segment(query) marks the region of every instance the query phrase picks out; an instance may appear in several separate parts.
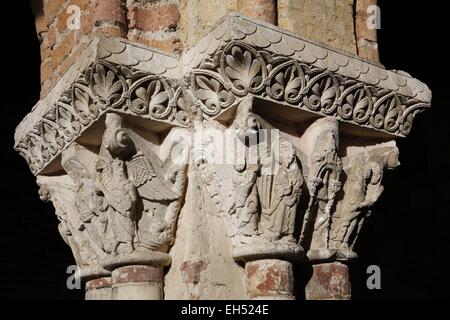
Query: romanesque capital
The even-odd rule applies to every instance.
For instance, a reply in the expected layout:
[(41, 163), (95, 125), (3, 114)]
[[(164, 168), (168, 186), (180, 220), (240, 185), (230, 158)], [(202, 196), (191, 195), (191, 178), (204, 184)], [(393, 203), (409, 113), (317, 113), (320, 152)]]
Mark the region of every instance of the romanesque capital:
[[(152, 283), (144, 297), (171, 297), (212, 297), (293, 299), (293, 268), (307, 264), (344, 263), (356, 257), (355, 244), (383, 190), (382, 181), (384, 172), (399, 165), (399, 153), (394, 140), (409, 135), (416, 115), (430, 106), (431, 93), (427, 86), (404, 72), (387, 70), (381, 66), (304, 39), (268, 24), (234, 14), (224, 18), (195, 46), (180, 56), (170, 55), (124, 40), (94, 37), (79, 59), (20, 124), (16, 130), (15, 149), (25, 158), (37, 180), (41, 199), (53, 202), (62, 238), (70, 246), (83, 279), (96, 281), (87, 285), (100, 287), (111, 281), (115, 299), (128, 298), (133, 286), (122, 289), (129, 282)], [(221, 286), (211, 285), (213, 277), (221, 277)], [(165, 274), (162, 268), (172, 265)]]

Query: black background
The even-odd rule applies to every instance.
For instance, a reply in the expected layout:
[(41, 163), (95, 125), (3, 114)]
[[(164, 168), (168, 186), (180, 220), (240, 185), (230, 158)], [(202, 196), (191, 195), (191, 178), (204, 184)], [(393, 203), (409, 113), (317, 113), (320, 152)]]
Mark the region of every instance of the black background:
[[(379, 40), (381, 61), (387, 68), (404, 70), (429, 85), (433, 92), (433, 109), (418, 116), (411, 134), (407, 139), (399, 140), (402, 166), (394, 172), (387, 173), (384, 181), (385, 191), (375, 209), (370, 221), (361, 236), (357, 250), (361, 258), (353, 264), (351, 271), (353, 299), (435, 299), (450, 298), (450, 274), (447, 269), (450, 256), (449, 168), (450, 164), (449, 124), (450, 93), (448, 75), (449, 68), (447, 48), (450, 28), (444, 1), (430, 1), (414, 4), (410, 1), (385, 1), (379, 1), (382, 19)], [(1, 89), (1, 154), (2, 166), (0, 188), (2, 199), (0, 221), (0, 298), (19, 299), (83, 299), (83, 292), (79, 290), (70, 291), (66, 287), (66, 267), (74, 263), (70, 250), (61, 239), (57, 230), (57, 222), (52, 206), (39, 201), (35, 180), (24, 161), (13, 149), (13, 134), (15, 128), (39, 98), (40, 83), (39, 78), (39, 44), (35, 32), (34, 19), (28, 1), (9, 1), (2, 4), (1, 16), (2, 54), (1, 72), (3, 77)], [(366, 267), (373, 264), (380, 266), (382, 274), (381, 283), (383, 289), (370, 291), (366, 287)]]

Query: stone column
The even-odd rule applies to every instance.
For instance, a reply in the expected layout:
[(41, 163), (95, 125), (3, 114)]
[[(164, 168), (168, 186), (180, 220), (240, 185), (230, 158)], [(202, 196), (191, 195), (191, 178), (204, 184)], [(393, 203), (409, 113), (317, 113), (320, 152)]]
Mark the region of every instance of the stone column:
[(111, 300), (112, 296), (111, 277), (103, 277), (87, 281), (85, 285), (85, 300)]
[(307, 284), (305, 290), (305, 295), (307, 300), (351, 300), (351, 284), (349, 276), (349, 268), (346, 264), (339, 262), (332, 262), (330, 263), (323, 263), (313, 264), (313, 273), (311, 278)]
[(163, 280), (164, 278), (163, 267), (155, 267), (144, 265), (134, 265), (130, 266), (119, 267), (112, 272), (112, 298), (115, 300), (163, 300)]
[(244, 264), (245, 274), (245, 283), (248, 298), (254, 300), (263, 299), (286, 300), (291, 300), (295, 299), (294, 291), (294, 281), (293, 266), (303, 261), (304, 257), (303, 249), (299, 245), (292, 243), (265, 242), (265, 239), (259, 239), (264, 243), (245, 245), (235, 245), (233, 252), (233, 256), (236, 261)]
[(245, 270), (247, 294), (249, 298), (254, 300), (263, 299), (286, 300), (291, 300), (295, 299), (293, 290), (294, 284), (293, 267), (291, 262), (274, 259), (263, 259), (249, 262), (245, 264)]
[(241, 12), (244, 15), (250, 17), (273, 24), (276, 24), (277, 20), (276, 1), (274, 0), (237, 0), (237, 11)]

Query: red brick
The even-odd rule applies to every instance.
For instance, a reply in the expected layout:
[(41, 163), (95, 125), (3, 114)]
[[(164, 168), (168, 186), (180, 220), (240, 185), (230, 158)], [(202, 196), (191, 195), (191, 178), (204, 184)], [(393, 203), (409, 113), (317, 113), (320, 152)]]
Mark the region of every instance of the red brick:
[(74, 32), (70, 32), (57, 46), (56, 45), (52, 53), (52, 59), (55, 66), (56, 67), (57, 67), (62, 63), (66, 56), (68, 56), (73, 48), (75, 47), (76, 43), (76, 38)]
[(120, 24), (127, 27), (127, 17), (126, 0), (103, 0), (97, 2), (95, 9), (94, 20), (95, 25), (99, 25), (103, 22), (108, 22), (114, 24)]
[(182, 279), (184, 283), (189, 283), (196, 284), (200, 281), (200, 277), (201, 273), (205, 268), (204, 262), (200, 261), (186, 261), (184, 262), (183, 262), (180, 269), (181, 271)]
[(51, 54), (51, 47), (48, 40), (48, 36), (46, 32), (44, 35), (43, 33), (43, 41), (41, 42), (40, 49), (41, 61), (43, 61), (48, 58)]
[(91, 6), (91, 0), (70, 0), (69, 3), (69, 5), (74, 5), (79, 6), (82, 12), (90, 8)]
[(43, 82), (42, 81), (41, 88), (40, 97), (43, 98), (49, 92), (52, 87), (52, 82), (51, 80), (47, 80)]
[(48, 25), (50, 25), (56, 17), (62, 10), (66, 8), (66, 4), (67, 0), (46, 0), (44, 3), (44, 7), (43, 7), (47, 24)]
[(347, 300), (351, 298), (351, 288), (348, 267), (347, 265), (337, 262), (327, 263), (318, 264), (313, 266), (313, 275), (306, 286), (305, 291), (307, 300)]
[(101, 34), (111, 37), (126, 38), (127, 33), (121, 28), (117, 26), (113, 26), (109, 25), (105, 24), (107, 25), (102, 25), (95, 27), (94, 32), (94, 33)]
[(110, 288), (111, 286), (111, 278), (109, 277), (101, 277), (103, 278), (99, 278), (92, 280), (86, 282), (86, 290), (90, 290), (106, 288)]
[(93, 30), (93, 23), (94, 25), (93, 18), (94, 14), (92, 9), (87, 9), (89, 10), (84, 11), (82, 15), (81, 16), (80, 22), (81, 26), (81, 33), (84, 35), (89, 35)]
[(356, 4), (355, 25), (355, 30), (358, 49), (358, 55), (363, 58), (373, 62), (379, 62), (379, 55), (377, 45), (377, 30), (368, 28), (367, 23), (369, 16), (367, 12), (367, 8), (372, 5), (376, 5), (378, 0), (358, 0)]
[(141, 43), (147, 46), (152, 48), (156, 48), (169, 53), (179, 53), (182, 49), (182, 45), (179, 38), (175, 35), (167, 39), (163, 40), (150, 39), (143, 35), (138, 35), (133, 33), (129, 33), (128, 38), (129, 40)]
[(52, 78), (54, 74), (54, 66), (50, 57), (41, 63), (41, 83), (42, 83)]
[[(89, 0), (72, 0), (68, 2), (67, 8), (72, 5), (79, 7), (80, 11), (80, 17), (81, 29), (83, 29), (83, 23), (87, 23), (86, 16), (89, 16), (89, 24), (93, 23), (90, 20), (91, 4)], [(70, 16), (74, 14), (73, 12), (67, 12), (67, 10), (64, 10), (58, 17), (57, 22), (58, 30), (60, 33), (64, 32), (68, 29), (67, 26), (67, 21), (69, 20)], [(92, 28), (89, 29), (92, 30)]]
[(115, 269), (112, 273), (112, 283), (114, 284), (136, 282), (145, 282), (162, 283), (163, 279), (163, 268), (161, 267), (158, 268), (150, 266), (140, 265), (136, 265), (132, 266), (128, 266), (122, 267)]
[(39, 12), (35, 14), (35, 19), (36, 31), (39, 37), (42, 33), (43, 33), (47, 31), (47, 25), (44, 13), (42, 11)]
[(50, 48), (53, 48), (56, 42), (56, 32), (57, 34), (56, 27), (54, 25), (50, 25), (47, 31), (47, 36), (48, 44)]
[(129, 27), (134, 28), (145, 31), (156, 31), (164, 29), (173, 29), (177, 28), (180, 17), (178, 6), (173, 4), (172, 4), (149, 8), (143, 8), (135, 6), (131, 6), (128, 11)]
[(249, 298), (268, 297), (284, 297), (288, 299), (293, 299), (293, 276), (292, 265), (290, 262), (278, 260), (259, 260), (257, 261), (248, 262), (245, 267), (247, 288), (247, 293)]
[(67, 71), (77, 60), (82, 52), (86, 47), (86, 45), (85, 44), (81, 44), (76, 47), (76, 49), (73, 49), (71, 54), (64, 59), (62, 63), (58, 69), (58, 73), (62, 75), (67, 72)]

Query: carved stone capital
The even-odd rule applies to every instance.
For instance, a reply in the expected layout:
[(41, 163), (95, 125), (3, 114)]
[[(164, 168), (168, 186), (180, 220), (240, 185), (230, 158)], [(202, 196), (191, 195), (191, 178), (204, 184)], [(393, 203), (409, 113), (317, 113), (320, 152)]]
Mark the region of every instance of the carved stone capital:
[(304, 149), (307, 174), (308, 187), (310, 196), (303, 220), (300, 243), (307, 251), (308, 258), (314, 262), (333, 260), (347, 261), (358, 256), (353, 250), (359, 234), (363, 226), (371, 214), (371, 209), (383, 192), (382, 179), (385, 169), (394, 169), (400, 164), (398, 160), (399, 152), (394, 141), (358, 147), (349, 146), (345, 147), (339, 146), (339, 129), (338, 122), (331, 118), (324, 118), (317, 121), (307, 129), (302, 138), (304, 145), (310, 147)]
[[(27, 161), (40, 187), (40, 197), (54, 204), (61, 235), (71, 248), (84, 280), (104, 279), (88, 283), (88, 290), (109, 289), (89, 293), (117, 297), (138, 297), (141, 289), (144, 297), (163, 298), (164, 266), (173, 265), (166, 277), (184, 284), (187, 289), (180, 295), (169, 286), (172, 296), (197, 297), (213, 292), (216, 297), (228, 296), (231, 289), (253, 298), (293, 299), (293, 263), (308, 260), (314, 264), (331, 263), (314, 269), (328, 273), (327, 287), (342, 269), (340, 263), (356, 257), (354, 249), (358, 236), (383, 190), (382, 179), (384, 171), (398, 166), (398, 151), (394, 139), (408, 136), (415, 116), (430, 106), (431, 93), (425, 84), (400, 71), (390, 71), (361, 59), (303, 39), (270, 25), (233, 14), (223, 19), (197, 45), (180, 56), (172, 56), (123, 40), (95, 37), (80, 58), (16, 129), (15, 148)], [(222, 273), (224, 264), (230, 272), (223, 287), (210, 290), (202, 276)], [(260, 280), (276, 275), (281, 281), (261, 288)], [(347, 288), (336, 296), (350, 296)], [(235, 281), (235, 277), (246, 277), (244, 281)]]
[(172, 261), (166, 252), (168, 247), (173, 241), (173, 234), (184, 188), (185, 165), (164, 163), (141, 136), (124, 126), (122, 116), (115, 113), (107, 113), (105, 121), (106, 128), (103, 135), (100, 150), (96, 153), (77, 143), (72, 143), (62, 154), (62, 166), (66, 174), (54, 177), (38, 176), (38, 183), (41, 187), (40, 192), (42, 199), (53, 201), (60, 224), (59, 228), (61, 235), (72, 250), (83, 275), (92, 273), (96, 276), (109, 275), (108, 271), (125, 265), (139, 265), (166, 266)]

